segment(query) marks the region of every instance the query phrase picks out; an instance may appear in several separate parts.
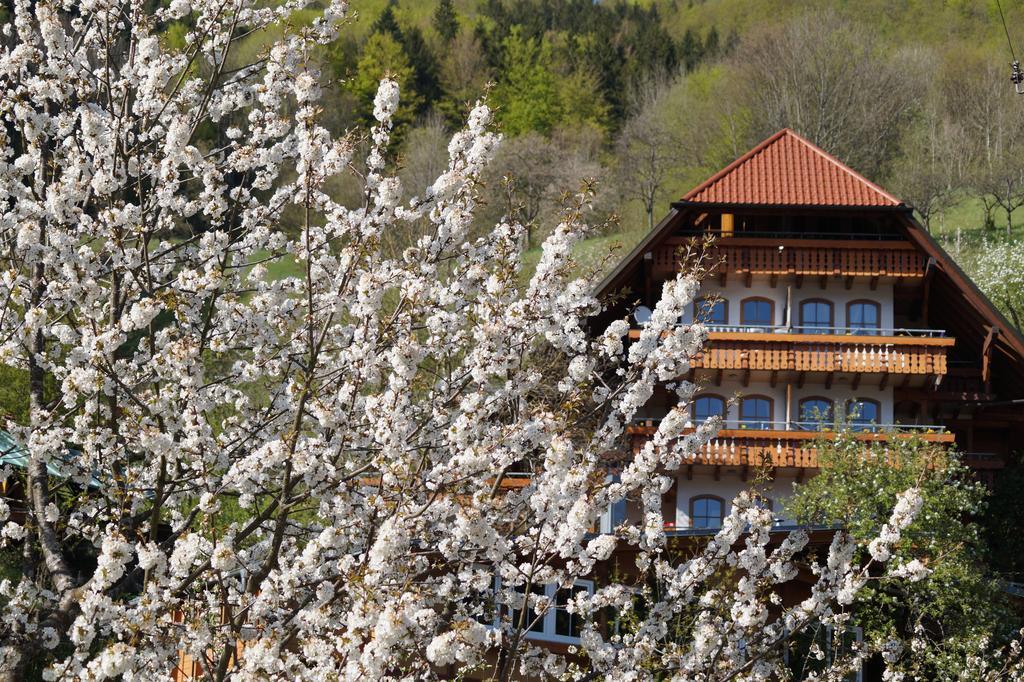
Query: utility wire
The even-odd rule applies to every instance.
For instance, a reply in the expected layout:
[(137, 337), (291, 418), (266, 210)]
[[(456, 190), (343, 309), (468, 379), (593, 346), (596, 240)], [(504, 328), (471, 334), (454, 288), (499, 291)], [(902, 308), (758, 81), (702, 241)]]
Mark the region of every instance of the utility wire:
[(1008, 30), (1000, 0), (996, 0), (997, 7), (1000, 15), (1001, 20), (1006, 36), (1013, 61), (1017, 61), (1011, 39)]

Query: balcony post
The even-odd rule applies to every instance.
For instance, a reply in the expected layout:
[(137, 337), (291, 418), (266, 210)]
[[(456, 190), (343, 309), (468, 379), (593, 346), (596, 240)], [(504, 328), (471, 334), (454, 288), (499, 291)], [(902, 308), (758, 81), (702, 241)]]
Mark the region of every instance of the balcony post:
[(784, 324), (788, 333), (792, 330), (792, 284), (787, 284), (787, 295)]
[(786, 386), (785, 412), (786, 430), (791, 430), (791, 422), (792, 424), (791, 415), (792, 389), (792, 382), (787, 381)]

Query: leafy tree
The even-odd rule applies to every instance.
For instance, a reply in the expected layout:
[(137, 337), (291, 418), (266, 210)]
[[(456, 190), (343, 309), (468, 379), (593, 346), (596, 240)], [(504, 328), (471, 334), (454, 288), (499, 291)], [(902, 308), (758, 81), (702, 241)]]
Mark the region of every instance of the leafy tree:
[(1024, 270), (1021, 266), (1024, 261), (1024, 241), (1008, 239), (987, 240), (971, 254), (964, 257), (977, 286), (993, 301), (1018, 329), (1024, 329)]
[(553, 61), (550, 44), (525, 37), (519, 27), (514, 27), (507, 38), (502, 43), (502, 61), (501, 78), (494, 90), (493, 97), (503, 129), (509, 135), (517, 135), (531, 130), (547, 134), (560, 121), (562, 113), (562, 102), (556, 77), (552, 69)]
[[(971, 479), (969, 470), (961, 464), (955, 452), (917, 440), (890, 440), (884, 447), (857, 440), (854, 433), (846, 430), (834, 441), (822, 440), (817, 445), (822, 471), (806, 483), (798, 485), (786, 509), (801, 523), (843, 526), (856, 538), (870, 538), (880, 533), (890, 510), (900, 492), (911, 485), (920, 489), (923, 501), (922, 511), (905, 533), (911, 541), (893, 552), (893, 570), (926, 575), (921, 581), (871, 584), (862, 590), (851, 608), (857, 625), (864, 627), (865, 637), (913, 639), (914, 644), (897, 665), (916, 679), (953, 679), (967, 664), (967, 660), (983, 636), (999, 642), (1010, 633), (1016, 620), (1007, 608), (998, 583), (992, 580), (984, 568), (987, 555), (981, 527), (976, 520), (983, 510), (988, 493), (983, 485)], [(871, 557), (871, 549), (859, 553), (862, 560)]]
[(440, 0), (438, 5), (434, 13), (432, 22), (434, 27), (446, 45), (451, 43), (457, 35), (459, 30), (458, 16), (454, 6), (453, 0)]

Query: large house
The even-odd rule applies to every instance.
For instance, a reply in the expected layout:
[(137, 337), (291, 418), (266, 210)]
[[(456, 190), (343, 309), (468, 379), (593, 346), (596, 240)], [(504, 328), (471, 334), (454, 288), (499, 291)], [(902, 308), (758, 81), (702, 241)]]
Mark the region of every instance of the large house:
[[(601, 284), (600, 295), (619, 300), (602, 321), (630, 315), (636, 336), (656, 303), (664, 281), (684, 266), (681, 245), (705, 242), (711, 265), (699, 300), (680, 323), (703, 320), (710, 329), (708, 345), (694, 363), (690, 378), (701, 387), (690, 409), (694, 424), (718, 414), (725, 426), (696, 459), (683, 465), (665, 502), (666, 519), (681, 535), (719, 526), (734, 495), (748, 486), (751, 469), (765, 467), (773, 474), (764, 496), (786, 526), (785, 498), (795, 482), (815, 473), (818, 463), (815, 441), (836, 422), (851, 422), (860, 439), (882, 441), (912, 430), (926, 440), (955, 445), (979, 476), (991, 482), (1024, 439), (1024, 340), (913, 217), (912, 208), (787, 128), (775, 134), (686, 194)], [(642, 444), (673, 404), (669, 391), (657, 393), (630, 430), (634, 448)]]

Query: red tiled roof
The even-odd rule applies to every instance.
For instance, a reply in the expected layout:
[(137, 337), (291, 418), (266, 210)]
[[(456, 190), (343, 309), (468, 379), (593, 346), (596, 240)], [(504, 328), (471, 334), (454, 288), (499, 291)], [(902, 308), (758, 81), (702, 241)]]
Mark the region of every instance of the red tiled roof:
[(901, 201), (788, 128), (777, 132), (685, 195), (682, 200), (693, 203), (775, 205), (784, 206), (834, 206), (889, 207), (902, 205)]

